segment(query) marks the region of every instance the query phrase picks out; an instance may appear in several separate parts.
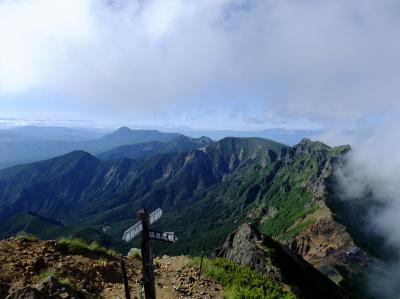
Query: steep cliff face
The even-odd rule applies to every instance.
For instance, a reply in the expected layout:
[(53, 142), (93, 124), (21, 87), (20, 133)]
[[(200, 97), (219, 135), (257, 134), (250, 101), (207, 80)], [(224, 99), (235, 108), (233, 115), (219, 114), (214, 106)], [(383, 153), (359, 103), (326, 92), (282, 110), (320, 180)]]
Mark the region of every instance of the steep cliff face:
[[(327, 187), (327, 181), (334, 173), (335, 168), (340, 166), (343, 162), (343, 156), (350, 148), (346, 146), (331, 148), (319, 142), (315, 142), (305, 139), (294, 147), (285, 150), (282, 161), (274, 172), (271, 186), (264, 198), (260, 200), (260, 204), (265, 206), (261, 213), (261, 229), (263, 233), (270, 235), (284, 243), (307, 260), (315, 264), (321, 259), (325, 259), (336, 252), (353, 245), (352, 239), (347, 232), (345, 227), (334, 220), (334, 212), (327, 205), (329, 195)], [(279, 201), (274, 200), (278, 197)]]
[(316, 270), (299, 256), (292, 253), (289, 249), (268, 237), (262, 237), (259, 231), (253, 225), (247, 224), (243, 224), (234, 232), (229, 235), (224, 244), (216, 253), (218, 256), (230, 259), (241, 265), (248, 266), (257, 271), (265, 273), (276, 282), (285, 284), (298, 293), (301, 298), (355, 298), (355, 297), (336, 285), (330, 280), (322, 274)]
[[(310, 204), (314, 206), (313, 211), (304, 217), (298, 220), (294, 225), (295, 227), (303, 226), (303, 228), (285, 242), (290, 249), (300, 255), (305, 259), (313, 264), (321, 267), (329, 264), (338, 259), (340, 254), (345, 250), (354, 246), (354, 242), (347, 230), (345, 226), (339, 223), (335, 219), (335, 211), (331, 209), (328, 204), (330, 197), (329, 191), (327, 187), (327, 182), (334, 174), (335, 169), (343, 165), (343, 155), (350, 150), (350, 146), (343, 146), (331, 149), (324, 144), (307, 140), (304, 140), (286, 155), (286, 163), (293, 166), (296, 161), (311, 158), (315, 164), (313, 172), (302, 182), (302, 186), (312, 194)], [(309, 225), (305, 225), (308, 221)]]

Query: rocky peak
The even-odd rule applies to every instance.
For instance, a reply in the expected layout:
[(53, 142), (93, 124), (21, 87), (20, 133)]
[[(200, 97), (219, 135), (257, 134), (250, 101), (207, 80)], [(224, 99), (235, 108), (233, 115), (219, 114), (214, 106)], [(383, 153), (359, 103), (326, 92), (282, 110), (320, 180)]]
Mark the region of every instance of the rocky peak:
[[(260, 233), (254, 225), (248, 224), (242, 224), (236, 231), (231, 233), (227, 238), (222, 248), (218, 251), (217, 255), (234, 261), (239, 264), (244, 265), (256, 270), (261, 271), (265, 270), (266, 266), (265, 259), (265, 254), (263, 250), (259, 249), (257, 244), (261, 242), (262, 238)], [(278, 277), (275, 278), (279, 281)]]
[(304, 138), (297, 144), (300, 145), (305, 145), (310, 144), (313, 142), (308, 138)]
[(120, 134), (125, 133), (130, 133), (132, 130), (129, 128), (125, 126), (123, 126), (121, 127), (114, 132), (115, 133), (122, 133)]
[(314, 152), (329, 151), (331, 148), (327, 145), (321, 142), (317, 141), (312, 141), (306, 138), (301, 140), (301, 142), (294, 146), (293, 149), (295, 150), (296, 154), (309, 154)]
[(202, 143), (210, 143), (214, 141), (210, 138), (205, 136), (201, 136), (201, 137), (195, 139), (197, 142)]
[(242, 224), (237, 230), (229, 235), (221, 249), (216, 252), (217, 256), (226, 258), (232, 260), (240, 265), (247, 266), (254, 270), (264, 273), (274, 281), (285, 284), (298, 293), (300, 298), (326, 298), (330, 299), (349, 298), (356, 298), (338, 286), (308, 263), (299, 256), (293, 253), (286, 247), (280, 244), (269, 237), (262, 237), (260, 233), (254, 225), (250, 224)]

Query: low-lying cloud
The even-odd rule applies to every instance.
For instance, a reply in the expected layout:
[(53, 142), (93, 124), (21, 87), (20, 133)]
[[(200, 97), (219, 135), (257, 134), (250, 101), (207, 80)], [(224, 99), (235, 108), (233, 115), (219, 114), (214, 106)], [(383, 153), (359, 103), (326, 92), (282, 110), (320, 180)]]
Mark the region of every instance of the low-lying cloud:
[(399, 191), (400, 165), (400, 156), (398, 151), (400, 147), (400, 123), (396, 121), (377, 124), (364, 134), (349, 134), (343, 137), (352, 143), (353, 147), (347, 157), (347, 162), (344, 168), (338, 170), (336, 175), (338, 179), (342, 200), (352, 201), (359, 206), (366, 208), (365, 227), (361, 227), (367, 235), (379, 236), (384, 244), (374, 244), (375, 247), (385, 249), (382, 253), (387, 259), (369, 271), (369, 291), (380, 298), (398, 298), (400, 287), (398, 283), (400, 279), (400, 195)]

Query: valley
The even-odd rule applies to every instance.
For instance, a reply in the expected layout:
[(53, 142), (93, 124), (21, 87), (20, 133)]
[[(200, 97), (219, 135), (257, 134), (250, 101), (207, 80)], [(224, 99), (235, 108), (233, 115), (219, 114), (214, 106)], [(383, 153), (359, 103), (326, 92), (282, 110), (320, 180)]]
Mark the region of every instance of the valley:
[[(366, 271), (356, 265), (342, 263), (343, 253), (358, 246), (372, 256), (377, 254), (361, 244), (360, 237), (347, 227), (346, 215), (338, 208), (342, 202), (332, 192), (335, 170), (345, 164), (345, 155), (351, 150), (349, 146), (330, 147), (322, 143), (304, 139), (296, 145), (291, 147), (269, 140), (258, 138), (238, 138), (230, 137), (217, 141), (204, 137), (198, 139), (179, 136), (171, 140), (157, 141), (120, 146), (97, 157), (80, 150), (47, 160), (13, 167), (0, 171), (0, 236), (6, 238), (24, 230), (45, 239), (55, 239), (61, 236), (74, 236), (90, 242), (95, 241), (124, 253), (131, 247), (138, 247), (137, 240), (127, 244), (121, 241), (123, 231), (136, 222), (136, 211), (143, 207), (152, 210), (163, 208), (164, 216), (153, 228), (160, 229), (167, 228), (179, 237), (179, 242), (172, 245), (154, 244), (154, 252), (159, 255), (166, 254), (200, 255), (202, 242), (206, 240), (206, 249), (209, 255), (222, 245), (224, 239), (243, 223), (253, 223), (263, 235), (271, 237), (297, 254), (335, 282), (358, 292), (364, 288)], [(106, 225), (109, 229), (102, 231)]]

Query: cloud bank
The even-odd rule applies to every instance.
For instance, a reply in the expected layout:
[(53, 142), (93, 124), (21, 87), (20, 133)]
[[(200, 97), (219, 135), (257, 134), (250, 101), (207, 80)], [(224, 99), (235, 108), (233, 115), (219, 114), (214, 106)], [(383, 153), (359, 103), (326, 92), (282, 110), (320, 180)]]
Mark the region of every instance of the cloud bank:
[[(397, 1), (351, 0), (347, 1), (281, 0), (250, 1), (242, 0), (111, 0), (1, 0), (0, 8), (0, 99), (31, 90), (46, 90), (64, 94), (63, 100), (80, 110), (114, 113), (123, 119), (150, 118), (174, 119), (178, 113), (183, 122), (211, 115), (217, 121), (223, 115), (228, 121), (234, 112), (239, 110), (233, 118), (241, 120), (244, 124), (267, 123), (283, 123), (285, 119), (300, 118), (322, 122), (363, 120), (379, 113), (388, 113), (388, 105), (398, 112), (400, 102), (396, 96), (399, 92), (400, 61), (397, 57), (400, 50), (400, 41), (397, 37), (400, 24), (400, 5)], [(62, 101), (54, 96), (54, 102)]]
[[(342, 200), (353, 201), (356, 205), (365, 208), (367, 214), (359, 216), (365, 218), (365, 227), (360, 227), (367, 235), (375, 238), (374, 249), (380, 248), (380, 254), (386, 257), (386, 260), (369, 270), (369, 281), (368, 290), (378, 298), (396, 299), (400, 291), (399, 283), (400, 279), (400, 197), (399, 193), (400, 157), (398, 150), (400, 146), (400, 123), (397, 119), (389, 122), (384, 122), (365, 129), (362, 134), (359, 130), (340, 137), (351, 141), (353, 148), (347, 156), (347, 162), (344, 168), (338, 170), (336, 176), (338, 180)], [(373, 237), (378, 235), (382, 239), (378, 242), (379, 238)], [(327, 139), (334, 136), (330, 135)]]

